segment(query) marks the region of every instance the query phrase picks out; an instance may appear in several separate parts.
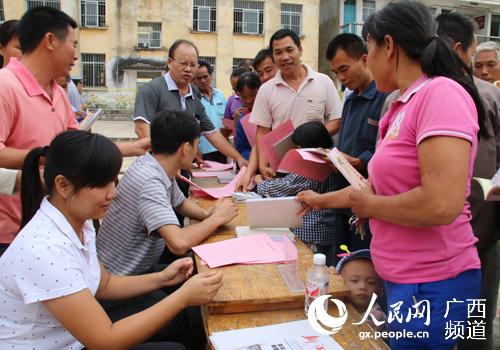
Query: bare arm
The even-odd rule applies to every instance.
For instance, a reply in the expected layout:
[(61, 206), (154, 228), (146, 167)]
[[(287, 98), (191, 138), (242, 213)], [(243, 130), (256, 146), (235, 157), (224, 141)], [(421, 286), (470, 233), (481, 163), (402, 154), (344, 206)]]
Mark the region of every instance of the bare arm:
[(44, 301), (44, 305), (48, 310), (62, 325), (66, 329), (88, 349), (127, 349), (148, 339), (184, 308), (190, 305), (198, 305), (207, 303), (211, 300), (222, 284), (222, 273), (210, 272), (196, 275), (190, 279), (179, 289), (148, 309), (113, 323), (88, 289), (62, 297)]
[(372, 217), (399, 225), (411, 227), (425, 227), (451, 224), (462, 211), (466, 197), (466, 191), (468, 176), (468, 167), (471, 145), (468, 141), (459, 138), (439, 136), (426, 139), (418, 145), (418, 151), (421, 185), (407, 192), (392, 196), (380, 196), (356, 191), (351, 194), (352, 206), (354, 212), (364, 217)]
[(188, 198), (188, 199), (184, 200), (181, 205), (176, 208), (176, 210), (180, 215), (201, 221), (206, 219), (210, 216), (211, 212), (197, 204), (194, 200)]
[(194, 246), (198, 245), (214, 232), (218, 227), (227, 224), (237, 216), (238, 212), (235, 204), (229, 199), (218, 200), (211, 215), (201, 222), (182, 228), (176, 225), (166, 225), (159, 228), (158, 232), (165, 241), (166, 245), (171, 252), (176, 255), (182, 255), (189, 251)]
[(330, 135), (333, 136), (340, 130), (341, 124), (341, 119), (335, 119), (326, 123), (325, 126), (327, 129)]
[(261, 141), (264, 136), (272, 130), (269, 128), (258, 125), (257, 127), (255, 147), (257, 151), (258, 165), (259, 171), (265, 180), (266, 179), (273, 178), (275, 175), (274, 171), (268, 167), (268, 163), (265, 155), (263, 151), (260, 146)]
[(146, 122), (143, 120), (142, 120), (139, 119), (134, 121), (135, 127), (135, 132), (140, 139), (145, 138), (149, 138), (150, 136), (150, 125)]
[(0, 167), (12, 169), (21, 169), (23, 165), (25, 158), (30, 150), (25, 150), (8, 147), (4, 147), (0, 152)]

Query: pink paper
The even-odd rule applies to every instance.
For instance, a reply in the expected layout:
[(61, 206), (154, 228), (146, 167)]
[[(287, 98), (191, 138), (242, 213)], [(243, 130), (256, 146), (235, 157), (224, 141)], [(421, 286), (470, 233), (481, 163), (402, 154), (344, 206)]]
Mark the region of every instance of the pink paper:
[(283, 147), (279, 145), (286, 139), (290, 137), (294, 130), (293, 124), (291, 120), (288, 121), (280, 125), (280, 126), (266, 134), (261, 141), (261, 146), (264, 153), (272, 169), (275, 171), (277, 170), (282, 159), (285, 154), (282, 156), (278, 153), (283, 150), (280, 150), (278, 148)]
[[(243, 264), (277, 263), (286, 261), (292, 257), (296, 260), (298, 256), (295, 246), (290, 242), (286, 236), (284, 237), (285, 241), (281, 242), (274, 242), (267, 234), (259, 234), (249, 236), (241, 237), (218, 242), (200, 245), (192, 248), (195, 253), (211, 268), (238, 263)], [(289, 246), (285, 248), (286, 241), (291, 244), (295, 250), (295, 255)]]
[(327, 162), (317, 155), (313, 153), (298, 149), (290, 149), (278, 166), (278, 171), (297, 174), (315, 181), (323, 182), (333, 171)]
[(241, 123), (244, 131), (249, 143), (252, 147), (255, 145), (256, 135), (257, 129), (257, 125), (249, 122), (250, 117), (251, 113), (247, 113), (244, 117), (241, 118)]
[(237, 175), (233, 179), (230, 183), (222, 187), (212, 188), (203, 188), (186, 178), (182, 176), (180, 178), (189, 184), (193, 187), (191, 190), (192, 195), (197, 196), (209, 196), (217, 199), (231, 196), (238, 181), (244, 176), (247, 167), (242, 167)]
[(228, 163), (230, 164), (216, 162), (214, 161), (207, 161), (203, 161), (210, 166), (202, 168), (206, 171), (221, 171), (225, 170), (232, 169), (233, 165), (234, 164)]
[(231, 172), (229, 171), (201, 171), (197, 172), (192, 172), (192, 176), (195, 178), (205, 178), (221, 176), (226, 176), (231, 174)]
[(234, 136), (235, 134), (235, 123), (233, 119), (226, 118), (222, 118), (222, 120), (224, 127), (232, 131), (230, 135), (230, 136)]

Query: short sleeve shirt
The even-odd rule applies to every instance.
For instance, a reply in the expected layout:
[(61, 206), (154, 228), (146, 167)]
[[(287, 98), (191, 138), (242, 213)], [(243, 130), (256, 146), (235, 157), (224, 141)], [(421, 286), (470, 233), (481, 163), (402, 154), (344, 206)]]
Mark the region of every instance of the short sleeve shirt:
[(0, 328), (0, 349), (34, 349), (38, 350), (65, 349), (80, 349), (84, 346), (74, 338), (52, 315), (44, 306), (42, 302), (72, 294), (87, 289), (94, 295), (98, 289), (101, 274), (95, 246), (95, 231), (90, 220), (83, 225), (83, 244), (61, 212), (45, 198), (40, 208), (32, 219), (20, 232), (7, 250), (0, 259), (0, 303), (1, 307)]
[(342, 104), (338, 92), (335, 87), (332, 80), (324, 74), (315, 72), (308, 65), (303, 65), (307, 70), (307, 76), (296, 91), (287, 84), (279, 71), (274, 78), (262, 85), (258, 91), (251, 115), (250, 122), (268, 128), (274, 129), (283, 123), (291, 119), (295, 128), (309, 121), (319, 121), (325, 124), (330, 121), (341, 117), (342, 109)]
[[(12, 58), (6, 68), (0, 70), (0, 150), (7, 147), (25, 150), (49, 145), (53, 138), (58, 134), (69, 129), (78, 129), (78, 125), (75, 119), (74, 114), (65, 92), (54, 80), (51, 84), (52, 92), (52, 99), (40, 86), (32, 74), (18, 58)], [(11, 243), (19, 229), (21, 218), (21, 207), (19, 193), (12, 196), (0, 195), (0, 243)]]
[(208, 133), (216, 131), (213, 125), (208, 117), (198, 96), (194, 92), (190, 85), (188, 95), (182, 96), (177, 86), (171, 77), (169, 73), (164, 76), (153, 79), (151, 82), (146, 83), (140, 90), (136, 98), (134, 110), (134, 115), (133, 120), (143, 120), (149, 124), (154, 120), (156, 113), (163, 110), (182, 111), (187, 111), (193, 114), (199, 120), (202, 133)]
[[(456, 137), (470, 142), (471, 147), (466, 195), (470, 194), (470, 183), (477, 146), (478, 125), (476, 108), (470, 95), (455, 81), (442, 77), (430, 79), (424, 76), (418, 80), (401, 96), (392, 105), (380, 123), (380, 137), (376, 151), (369, 164), (368, 170), (372, 185), (377, 195), (392, 196), (407, 192), (421, 185), (418, 152), (418, 146), (425, 139), (435, 136)], [(464, 200), (463, 210), (452, 224), (420, 228), (408, 227), (386, 222), (375, 218), (370, 219), (370, 227), (373, 235), (371, 243), (371, 256), (378, 274), (385, 280), (396, 283), (426, 283), (451, 278), (466, 270), (479, 268), (480, 264), (475, 245), (477, 241), (473, 234), (470, 222), (470, 211), (468, 202)]]
[[(225, 98), (223, 94), (219, 89), (213, 88), (212, 91), (212, 97), (210, 101), (205, 95), (201, 94), (201, 101), (204, 107), (206, 113), (216, 130), (219, 130), (222, 126), (222, 119), (224, 115), (224, 111), (226, 107), (226, 102)], [(202, 154), (205, 154), (217, 151), (217, 149), (206, 139), (207, 138), (203, 136), (200, 138), (199, 149)]]
[(166, 225), (180, 225), (173, 209), (184, 203), (185, 198), (176, 182), (170, 179), (152, 154), (148, 153), (138, 158), (126, 171), (117, 188), (117, 196), (113, 201), (100, 227), (97, 242), (98, 253), (100, 258), (111, 273), (121, 275), (133, 275), (148, 272), (157, 262), (166, 245), (163, 238), (157, 234), (156, 229)]

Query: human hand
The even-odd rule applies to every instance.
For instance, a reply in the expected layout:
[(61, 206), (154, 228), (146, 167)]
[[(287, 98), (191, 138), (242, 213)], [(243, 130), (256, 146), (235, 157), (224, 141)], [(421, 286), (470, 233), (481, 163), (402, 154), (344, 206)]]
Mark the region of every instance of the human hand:
[(166, 287), (175, 285), (180, 283), (184, 281), (189, 278), (193, 271), (193, 260), (188, 257), (176, 260), (167, 266), (163, 271), (159, 272), (160, 279), (161, 283), (161, 287)]
[(247, 192), (250, 184), (252, 182), (253, 174), (250, 173), (247, 168), (246, 174), (245, 172), (244, 176), (236, 183), (234, 191), (237, 192)]
[(319, 199), (320, 195), (317, 193), (311, 190), (306, 190), (308, 191), (303, 191), (298, 193), (296, 197), (297, 200), (303, 204), (303, 206), (301, 210), (300, 210), (298, 214), (303, 215), (307, 214), (309, 211), (313, 210), (317, 210), (321, 209), (321, 207), (319, 203)]
[(222, 285), (222, 278), (223, 276), (221, 272), (213, 271), (200, 273), (192, 277), (188, 280), (175, 292), (180, 294), (186, 306), (199, 305), (207, 304), (211, 301)]
[(265, 181), (261, 175), (259, 174), (257, 175), (255, 175), (253, 179), (254, 181), (257, 185)]
[(244, 157), (240, 156), (237, 160), (238, 165), (240, 169), (245, 166), (248, 166), (248, 162)]
[(352, 157), (345, 153), (341, 152), (340, 152), (351, 165), (358, 170), (364, 168), (364, 164), (362, 162), (359, 158)]
[(139, 156), (143, 155), (150, 149), (151, 145), (151, 139), (148, 137), (144, 138), (141, 138), (131, 143), (131, 154), (134, 156)]
[(212, 210), (212, 216), (218, 219), (219, 225), (224, 225), (232, 221), (238, 214), (238, 210), (236, 205), (228, 197), (223, 199), (219, 199), (214, 206)]
[(266, 166), (259, 166), (259, 171), (264, 180), (273, 179), (276, 175), (276, 174), (270, 167)]
[(228, 139), (230, 135), (231, 137), (231, 135), (233, 131), (233, 130), (230, 129), (225, 127), (221, 127), (219, 130), (222, 135), (227, 139)]
[(242, 113), (246, 113), (248, 111), (246, 107), (241, 107), (239, 108), (234, 112), (232, 117), (233, 117), (234, 120), (238, 120), (237, 119)]
[(354, 214), (360, 219), (368, 218), (372, 216), (371, 211), (370, 199), (376, 194), (371, 186), (367, 185), (367, 186), (360, 190), (354, 190), (349, 194), (349, 198), (351, 205), (351, 209)]

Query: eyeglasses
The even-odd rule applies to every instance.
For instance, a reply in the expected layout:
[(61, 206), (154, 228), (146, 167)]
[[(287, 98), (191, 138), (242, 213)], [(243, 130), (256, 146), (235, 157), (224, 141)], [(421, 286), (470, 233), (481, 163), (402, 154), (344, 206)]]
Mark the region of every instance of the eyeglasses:
[(175, 62), (181, 66), (181, 67), (186, 68), (189, 66), (190, 68), (195, 69), (199, 68), (199, 64), (197, 63), (193, 63), (182, 61), (177, 60), (173, 58), (170, 59)]

